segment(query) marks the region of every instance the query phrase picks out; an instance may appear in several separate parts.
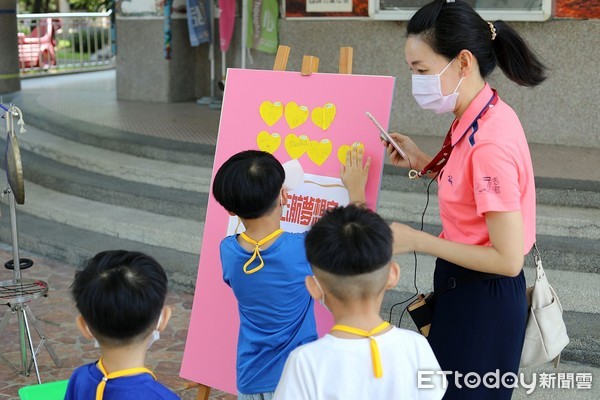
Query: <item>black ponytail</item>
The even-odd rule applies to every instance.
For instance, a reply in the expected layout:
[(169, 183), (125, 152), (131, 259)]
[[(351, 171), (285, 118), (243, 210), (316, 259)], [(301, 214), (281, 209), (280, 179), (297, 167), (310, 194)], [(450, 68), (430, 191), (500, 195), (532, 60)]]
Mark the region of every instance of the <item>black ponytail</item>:
[(546, 67), (542, 64), (523, 39), (516, 31), (503, 21), (500, 20), (493, 23), (498, 35), (492, 43), (493, 49), (499, 66), (507, 77), (520, 85), (532, 87), (542, 83), (546, 78), (545, 73)]
[(518, 33), (503, 21), (495, 21), (492, 28), (472, 7), (463, 1), (457, 0), (448, 4), (445, 0), (434, 0), (417, 11), (408, 23), (407, 28), (407, 35), (420, 35), (423, 39), (434, 51), (450, 60), (454, 58), (464, 49), (469, 50), (477, 59), (481, 76), (486, 79), (498, 64), (504, 73), (509, 79), (522, 86), (536, 86), (545, 80), (545, 73), (546, 67), (539, 60)]

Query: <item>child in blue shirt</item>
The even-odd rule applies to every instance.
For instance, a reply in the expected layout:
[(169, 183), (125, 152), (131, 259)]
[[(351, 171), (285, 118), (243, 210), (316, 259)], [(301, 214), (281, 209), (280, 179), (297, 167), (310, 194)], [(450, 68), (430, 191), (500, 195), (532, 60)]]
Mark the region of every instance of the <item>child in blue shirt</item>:
[[(235, 154), (221, 166), (215, 176), (213, 184), (213, 196), (232, 215), (238, 216), (246, 229), (244, 233), (227, 237), (221, 242), (220, 251), (224, 280), (232, 289), (237, 299), (240, 321), (236, 364), (238, 399), (245, 400), (255, 399), (266, 400), (271, 398), (279, 380), (288, 354), (298, 346), (317, 339), (312, 300), (304, 284), (305, 277), (313, 274), (306, 258), (304, 244), (305, 234), (283, 232), (280, 227), (283, 206), (287, 203), (287, 191), (284, 187), (285, 173), (283, 167), (275, 157), (266, 152), (250, 150)], [(342, 166), (341, 179), (348, 191), (350, 202), (365, 202), (364, 192), (370, 163), (369, 158), (363, 167), (362, 149), (348, 151), (346, 166)]]
[(166, 327), (171, 315), (170, 307), (164, 305), (167, 289), (167, 278), (165, 272), (157, 261), (142, 253), (118, 250), (102, 252), (90, 259), (84, 269), (76, 273), (74, 281), (71, 286), (71, 291), (80, 314), (76, 319), (77, 326), (85, 338), (95, 339), (102, 355), (98, 361), (77, 368), (69, 379), (65, 400), (88, 399), (110, 400), (115, 399), (173, 400), (180, 399), (177, 395), (158, 382), (152, 371), (144, 367), (146, 352), (152, 343), (159, 338), (159, 333)]

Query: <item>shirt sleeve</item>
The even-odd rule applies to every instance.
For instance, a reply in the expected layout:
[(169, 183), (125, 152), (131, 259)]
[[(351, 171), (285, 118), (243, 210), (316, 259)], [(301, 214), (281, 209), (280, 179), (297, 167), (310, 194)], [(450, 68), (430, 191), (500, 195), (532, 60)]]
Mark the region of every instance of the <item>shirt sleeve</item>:
[(274, 394), (273, 400), (297, 400), (316, 399), (316, 394), (314, 390), (316, 386), (308, 367), (303, 361), (298, 351), (293, 351), (289, 356), (286, 362), (278, 385)]
[(515, 160), (507, 150), (494, 143), (483, 143), (474, 148), (472, 154), (471, 159), (473, 175), (473, 190), (478, 216), (482, 216), (485, 212), (492, 211), (507, 212), (520, 210), (520, 204), (521, 193), (519, 183), (519, 172), (517, 164)]
[(224, 268), (224, 259), (223, 261), (225, 251), (224, 246), (225, 248), (225, 242), (226, 238), (221, 241), (219, 249), (221, 266), (222, 270), (222, 277), (224, 282), (231, 288), (231, 284), (228, 276), (227, 275), (226, 268)]

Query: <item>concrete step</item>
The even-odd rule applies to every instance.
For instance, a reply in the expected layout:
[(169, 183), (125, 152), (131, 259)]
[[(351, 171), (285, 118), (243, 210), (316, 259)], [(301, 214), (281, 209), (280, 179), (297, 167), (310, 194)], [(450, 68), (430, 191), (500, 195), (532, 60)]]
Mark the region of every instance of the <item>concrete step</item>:
[(27, 133), (18, 135), (20, 148), (70, 166), (96, 173), (116, 177), (127, 177), (128, 181), (144, 183), (162, 187), (196, 191), (206, 190), (210, 185), (210, 168), (179, 164), (134, 156), (116, 151), (102, 149), (72, 141), (40, 130), (34, 127), (29, 127)]
[(27, 181), (26, 186), (26, 199), (25, 204), (18, 206), (18, 213), (23, 213), (88, 231), (121, 238), (184, 252), (199, 254), (203, 224), (203, 220), (189, 220), (166, 216), (136, 209), (134, 204), (129, 207), (117, 206), (65, 194), (48, 189)]
[[(22, 96), (18, 94), (12, 100), (18, 104), (25, 113), (27, 125), (78, 143), (87, 144), (97, 148), (106, 149), (147, 158), (208, 168), (212, 168), (214, 152), (214, 145), (181, 142), (128, 132), (79, 120), (64, 118), (37, 104), (34, 96)], [(561, 179), (536, 176), (537, 199), (539, 204), (573, 207), (600, 208), (600, 182), (577, 179), (580, 175), (572, 173), (573, 179)], [(387, 164), (384, 169), (382, 188), (388, 188), (397, 191), (423, 191), (429, 180), (425, 179), (414, 181), (410, 180), (406, 177), (407, 171), (399, 169)], [(434, 154), (440, 145), (440, 138), (426, 137), (419, 137), (418, 140), (424, 150)], [(216, 132), (218, 125), (218, 113), (210, 112), (205, 108), (199, 107), (198, 112)], [(580, 149), (587, 164), (596, 159), (594, 149)], [(532, 145), (534, 150), (541, 154), (546, 152), (543, 145)], [(563, 162), (570, 157), (558, 152)], [(437, 188), (432, 184), (432, 194)]]
[[(208, 195), (207, 191), (193, 191), (152, 185), (85, 170), (58, 162), (27, 150), (21, 149), (22, 162), (25, 167), (24, 172), (27, 182), (31, 182), (55, 191), (69, 195), (125, 207), (133, 207), (137, 209), (163, 215), (192, 220), (204, 220)], [(0, 141), (0, 147), (4, 142)]]
[[(86, 198), (95, 201), (179, 218), (203, 221), (210, 183), (211, 168), (177, 164), (134, 156), (81, 144), (30, 127), (30, 132), (20, 135), (25, 177), (35, 184), (75, 197)], [(550, 268), (597, 272), (599, 267), (596, 261), (598, 250), (597, 242), (600, 232), (597, 222), (600, 218), (600, 210), (588, 208), (551, 206), (540, 204), (538, 208), (538, 242), (544, 254)], [(382, 183), (379, 210), (384, 218), (408, 223), (418, 227), (427, 197), (425, 193), (427, 180), (411, 181), (401, 176), (396, 169), (386, 168)], [(424, 221), (432, 233), (440, 233), (436, 191), (431, 190), (429, 205)], [(207, 165), (212, 162), (214, 156), (204, 154), (197, 157), (200, 164)]]
[[(169, 280), (170, 289), (192, 294), (195, 287), (199, 256), (199, 252), (195, 251), (193, 253), (174, 250), (161, 246), (155, 246), (137, 241), (130, 240), (118, 235), (108, 235), (56, 222), (25, 213), (18, 209), (17, 214), (18, 241), (20, 249), (75, 266), (83, 266), (86, 260), (98, 252), (110, 249), (123, 249), (144, 252), (153, 256), (166, 270)], [(4, 200), (0, 206), (0, 210), (6, 221), (0, 225), (0, 246), (6, 250), (11, 249), (11, 228), (8, 222), (9, 209)], [(25, 270), (21, 273), (24, 278), (35, 276), (34, 270)]]
[[(152, 159), (197, 166), (212, 167), (212, 161), (208, 164), (204, 163), (203, 155), (214, 155), (214, 145), (179, 142), (146, 135), (142, 135), (123, 130), (95, 124), (82, 120), (66, 118), (38, 105), (35, 97), (30, 94), (24, 95), (18, 93), (10, 100), (21, 108), (24, 114), (27, 128), (34, 127), (57, 136), (79, 143), (89, 145), (99, 149), (111, 150), (126, 154)], [(214, 121), (214, 115), (206, 116), (207, 123), (215, 124), (215, 137), (218, 127), (218, 120)], [(199, 107), (198, 114), (200, 115), (207, 110)]]

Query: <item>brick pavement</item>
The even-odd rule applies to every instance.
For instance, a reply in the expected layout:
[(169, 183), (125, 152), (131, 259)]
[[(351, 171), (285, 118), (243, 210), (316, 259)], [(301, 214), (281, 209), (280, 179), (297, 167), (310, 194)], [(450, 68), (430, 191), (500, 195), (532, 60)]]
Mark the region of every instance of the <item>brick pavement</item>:
[[(33, 268), (21, 271), (24, 279), (37, 279), (47, 282), (49, 286), (48, 297), (35, 300), (29, 304), (33, 314), (38, 320), (54, 350), (61, 360), (61, 366), (56, 368), (47, 350), (42, 348), (38, 357), (39, 368), (42, 382), (68, 379), (74, 368), (99, 359), (99, 352), (92, 342), (82, 337), (75, 326), (76, 309), (70, 296), (69, 289), (76, 267), (65, 265), (23, 252), (20, 256), (30, 258), (34, 261)], [(167, 328), (161, 335), (161, 339), (152, 346), (148, 353), (146, 365), (156, 373), (159, 380), (178, 394), (183, 399), (195, 399), (198, 389), (184, 390), (187, 381), (178, 376), (185, 343), (192, 302), (192, 295), (170, 291), (165, 302), (173, 308), (173, 315)], [(0, 358), (0, 399), (18, 399), (18, 388), (37, 383), (34, 370), (28, 377), (18, 374)], [(0, 338), (0, 350), (15, 366), (19, 366), (19, 353), (18, 330), (16, 316), (12, 316), (8, 326)], [(234, 400), (236, 396), (213, 390), (210, 400)], [(13, 258), (10, 250), (5, 244), (0, 251), (0, 265)], [(12, 272), (1, 267), (0, 272), (0, 280), (9, 280), (13, 278)], [(1, 319), (9, 309), (2, 307)], [(34, 334), (34, 347), (40, 339)]]

